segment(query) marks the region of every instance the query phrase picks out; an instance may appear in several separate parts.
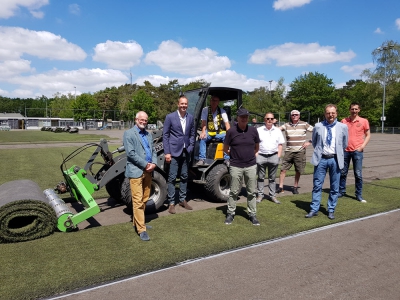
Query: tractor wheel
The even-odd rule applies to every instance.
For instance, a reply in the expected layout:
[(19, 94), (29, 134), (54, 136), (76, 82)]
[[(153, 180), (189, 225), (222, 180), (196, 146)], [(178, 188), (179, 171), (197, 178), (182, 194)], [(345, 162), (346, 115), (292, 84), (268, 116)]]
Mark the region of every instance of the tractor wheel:
[(112, 198), (119, 203), (121, 203), (121, 186), (125, 178), (124, 174), (121, 174), (115, 178), (107, 183), (105, 187), (107, 189), (106, 190), (110, 196)]
[(207, 194), (209, 198), (222, 202), (226, 202), (229, 198), (230, 186), (231, 178), (228, 169), (225, 164), (220, 164), (213, 167), (206, 177), (206, 182), (204, 186)]
[[(167, 186), (165, 178), (158, 172), (154, 171), (152, 180), (150, 196), (148, 201), (147, 201), (145, 213), (151, 213), (156, 212), (164, 203), (166, 199), (167, 193)], [(132, 202), (131, 191), (130, 187), (129, 178), (125, 178), (122, 184), (121, 189), (121, 199), (124, 204), (130, 209), (132, 209)]]

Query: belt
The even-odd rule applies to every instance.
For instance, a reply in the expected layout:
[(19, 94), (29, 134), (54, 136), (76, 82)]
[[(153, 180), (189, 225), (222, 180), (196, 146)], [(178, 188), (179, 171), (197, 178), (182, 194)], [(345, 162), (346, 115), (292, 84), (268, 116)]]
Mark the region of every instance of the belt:
[(335, 158), (336, 156), (336, 154), (327, 154), (329, 155), (322, 154), (322, 158), (327, 159)]
[(270, 157), (275, 155), (279, 152), (275, 152), (271, 154), (267, 154), (259, 153), (259, 154), (265, 157)]

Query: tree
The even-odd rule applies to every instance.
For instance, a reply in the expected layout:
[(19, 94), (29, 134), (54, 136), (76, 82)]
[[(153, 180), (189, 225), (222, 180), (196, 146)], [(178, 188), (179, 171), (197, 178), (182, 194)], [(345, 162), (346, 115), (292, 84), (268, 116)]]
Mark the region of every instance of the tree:
[(74, 110), (74, 120), (77, 121), (85, 121), (88, 119), (97, 119), (101, 117), (101, 112), (99, 111), (99, 107), (98, 103), (93, 96), (89, 93), (83, 93), (76, 98), (76, 101), (73, 102), (72, 107)]
[(53, 100), (50, 105), (53, 117), (68, 118), (73, 118), (72, 103), (73, 105), (74, 100), (74, 96), (72, 96), (70, 92), (68, 95), (64, 95), (59, 93), (56, 93)]
[(334, 97), (335, 88), (332, 79), (327, 78), (325, 75), (318, 72), (312, 72), (305, 74), (298, 77), (290, 84), (291, 90), (288, 95), (288, 110), (296, 109), (302, 111), (309, 111), (310, 115), (311, 123), (316, 123), (318, 120), (323, 118), (325, 106), (330, 103), (337, 104), (338, 101)]
[(144, 111), (147, 113), (148, 117), (148, 123), (156, 123), (157, 119), (157, 114), (154, 106), (154, 102), (152, 97), (147, 94), (144, 90), (138, 90), (133, 97), (131, 104), (129, 105), (129, 109), (134, 112), (135, 116), (138, 111)]
[(110, 87), (112, 88), (107, 88), (104, 90), (97, 92), (93, 95), (94, 98), (98, 103), (99, 108), (102, 110), (102, 120), (111, 119), (115, 116), (114, 112), (117, 107), (119, 95), (118, 91), (116, 87)]

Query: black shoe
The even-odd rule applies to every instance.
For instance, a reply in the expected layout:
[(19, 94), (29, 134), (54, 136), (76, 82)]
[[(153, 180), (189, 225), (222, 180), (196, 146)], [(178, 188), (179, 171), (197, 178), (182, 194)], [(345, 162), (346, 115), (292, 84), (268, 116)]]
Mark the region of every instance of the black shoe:
[(143, 232), (139, 234), (141, 240), (144, 241), (149, 241), (150, 239), (146, 231)]
[(234, 219), (234, 215), (230, 214), (227, 214), (227, 216), (225, 222), (226, 225), (230, 225), (233, 221)]
[(278, 188), (276, 192), (277, 193), (284, 193), (284, 192), (283, 188), (279, 187)]
[(298, 187), (293, 187), (293, 189), (292, 193), (295, 194), (299, 194), (298, 189)]
[(318, 215), (318, 212), (311, 211), (304, 217), (309, 218), (311, 218)]
[(334, 212), (329, 212), (328, 217), (328, 218), (332, 220), (335, 219)]
[(252, 223), (252, 225), (259, 226), (260, 224), (260, 223), (256, 218), (255, 216), (249, 216), (249, 218)]

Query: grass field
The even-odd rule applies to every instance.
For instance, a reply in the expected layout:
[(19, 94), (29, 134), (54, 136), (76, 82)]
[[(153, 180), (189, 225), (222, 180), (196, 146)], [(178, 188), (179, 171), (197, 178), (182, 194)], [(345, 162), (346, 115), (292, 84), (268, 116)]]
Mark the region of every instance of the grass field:
[[(330, 221), (325, 214), (328, 191), (324, 191), (319, 216), (311, 219), (303, 218), (309, 209), (310, 193), (280, 197), (281, 205), (276, 205), (269, 201), (263, 201), (257, 207), (257, 216), (262, 226), (252, 226), (248, 220), (245, 204), (239, 204), (234, 222), (231, 226), (226, 226), (224, 222), (226, 210), (225, 206), (154, 219), (148, 223), (154, 227), (149, 232), (151, 242), (142, 243), (134, 231), (130, 222), (66, 233), (57, 232), (48, 237), (27, 242), (11, 244), (0, 244), (0, 278), (1, 284), (0, 299), (35, 299), (134, 275), (174, 265), (178, 262), (209, 255), (323, 226), (334, 223), (400, 208), (400, 199), (399, 195), (400, 177), (370, 182), (364, 185), (363, 195), (368, 200), (368, 204), (362, 204), (349, 197), (340, 198), (335, 215), (337, 219)], [(38, 183), (41, 189), (52, 187), (62, 179), (60, 167), (63, 158), (78, 147), (57, 148), (0, 150), (2, 170), (6, 170), (0, 178), (0, 184), (8, 181), (20, 179), (30, 179)], [(73, 159), (71, 163), (83, 166), (94, 148)], [(96, 198), (108, 196), (104, 188), (95, 194)], [(354, 194), (354, 186), (349, 186), (347, 191), (349, 195)], [(306, 171), (312, 173), (313, 167), (308, 164)], [(137, 260), (137, 253), (147, 253), (141, 256)], [(174, 230), (169, 228), (179, 228), (179, 234)], [(54, 133), (43, 132), (43, 134), (58, 135)], [(384, 194), (386, 201), (381, 201)], [(97, 134), (95, 142), (100, 138)]]
[(52, 132), (44, 131), (31, 131), (25, 130), (23, 131), (0, 131), (0, 144), (10, 144), (33, 143), (49, 143), (72, 142), (81, 142), (98, 141), (102, 138), (110, 139), (107, 135), (87, 134), (72, 134), (65, 132), (56, 133)]
[[(324, 192), (320, 216), (310, 219), (303, 218), (309, 208), (310, 193), (280, 197), (282, 204), (277, 206), (267, 200), (259, 204), (257, 216), (262, 226), (252, 226), (248, 220), (244, 203), (238, 206), (235, 219), (231, 227), (224, 224), (226, 207), (216, 208), (159, 218), (149, 222), (153, 227), (149, 232), (152, 241), (145, 243), (141, 242), (129, 223), (94, 228), (68, 233), (57, 233), (42, 239), (16, 244), (0, 244), (1, 286), (0, 299), (31, 299), (53, 295), (70, 290), (101, 283), (173, 265), (176, 263), (263, 241), (346, 220), (353, 219), (394, 209), (400, 208), (399, 192), (400, 178), (395, 178), (364, 185), (364, 194), (368, 201), (368, 205), (361, 204), (353, 199), (345, 197), (340, 199), (336, 212), (336, 218), (333, 222), (324, 215), (328, 193)], [(354, 187), (348, 187), (348, 193), (353, 194)], [(136, 253), (145, 253), (138, 261)], [(169, 228), (179, 228), (179, 234), (174, 230)], [(380, 200), (383, 193), (386, 201)]]

